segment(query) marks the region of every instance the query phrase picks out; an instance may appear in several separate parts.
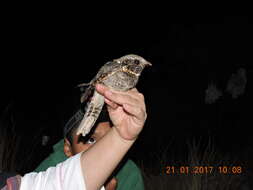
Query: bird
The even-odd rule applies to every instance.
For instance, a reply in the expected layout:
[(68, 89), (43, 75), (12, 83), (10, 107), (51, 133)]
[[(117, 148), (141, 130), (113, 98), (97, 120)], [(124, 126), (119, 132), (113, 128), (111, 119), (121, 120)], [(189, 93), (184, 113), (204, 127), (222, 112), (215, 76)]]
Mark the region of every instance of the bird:
[(84, 136), (88, 134), (94, 125), (103, 107), (104, 103), (104, 97), (97, 92), (95, 88), (96, 85), (99, 84), (105, 85), (111, 89), (118, 91), (126, 91), (131, 89), (135, 87), (143, 70), (147, 66), (152, 66), (152, 64), (141, 56), (133, 54), (129, 54), (113, 60), (106, 63), (101, 67), (95, 77), (88, 83), (83, 83), (78, 85), (77, 87), (82, 88), (86, 87), (86, 88), (80, 99), (81, 104), (88, 102), (86, 106), (85, 112), (83, 118), (78, 126), (76, 134)]

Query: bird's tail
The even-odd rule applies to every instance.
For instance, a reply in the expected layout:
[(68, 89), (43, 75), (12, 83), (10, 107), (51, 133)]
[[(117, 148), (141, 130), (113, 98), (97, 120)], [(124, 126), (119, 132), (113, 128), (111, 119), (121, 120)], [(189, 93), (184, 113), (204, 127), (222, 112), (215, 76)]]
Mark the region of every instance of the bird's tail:
[(94, 125), (103, 107), (104, 103), (104, 97), (102, 96), (94, 90), (94, 92), (93, 96), (91, 100), (88, 104), (86, 111), (85, 109), (85, 113), (84, 117), (81, 122), (77, 130), (77, 135), (81, 134), (84, 136), (89, 133), (91, 129)]

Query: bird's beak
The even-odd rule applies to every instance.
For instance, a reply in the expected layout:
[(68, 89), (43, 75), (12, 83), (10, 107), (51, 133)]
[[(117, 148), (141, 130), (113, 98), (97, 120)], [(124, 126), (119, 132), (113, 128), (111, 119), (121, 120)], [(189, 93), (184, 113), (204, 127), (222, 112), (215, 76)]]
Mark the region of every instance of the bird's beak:
[(150, 62), (146, 61), (145, 64), (145, 66), (152, 66), (152, 64)]

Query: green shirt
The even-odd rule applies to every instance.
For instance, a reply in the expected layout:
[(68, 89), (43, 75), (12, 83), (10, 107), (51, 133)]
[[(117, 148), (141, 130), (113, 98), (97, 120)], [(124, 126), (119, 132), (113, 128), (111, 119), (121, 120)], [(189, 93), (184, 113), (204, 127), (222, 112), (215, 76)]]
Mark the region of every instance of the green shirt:
[[(140, 170), (132, 160), (127, 160), (127, 161), (124, 165), (118, 172), (116, 175), (117, 182), (117, 190), (144, 190), (144, 185)], [(54, 152), (49, 155), (35, 170), (37, 172), (44, 171), (48, 168), (54, 166), (55, 166), (59, 163), (65, 161), (67, 158), (64, 153), (63, 150), (64, 140), (62, 140), (53, 146)]]

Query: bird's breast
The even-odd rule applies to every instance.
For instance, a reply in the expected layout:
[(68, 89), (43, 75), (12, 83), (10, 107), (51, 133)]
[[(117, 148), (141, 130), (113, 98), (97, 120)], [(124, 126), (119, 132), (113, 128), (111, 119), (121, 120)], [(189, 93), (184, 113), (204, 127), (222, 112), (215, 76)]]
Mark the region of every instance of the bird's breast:
[(109, 77), (102, 81), (103, 84), (115, 90), (124, 91), (128, 90), (132, 88), (134, 88), (137, 83), (138, 79), (138, 76), (134, 75), (130, 73), (124, 72), (117, 72), (115, 73)]

